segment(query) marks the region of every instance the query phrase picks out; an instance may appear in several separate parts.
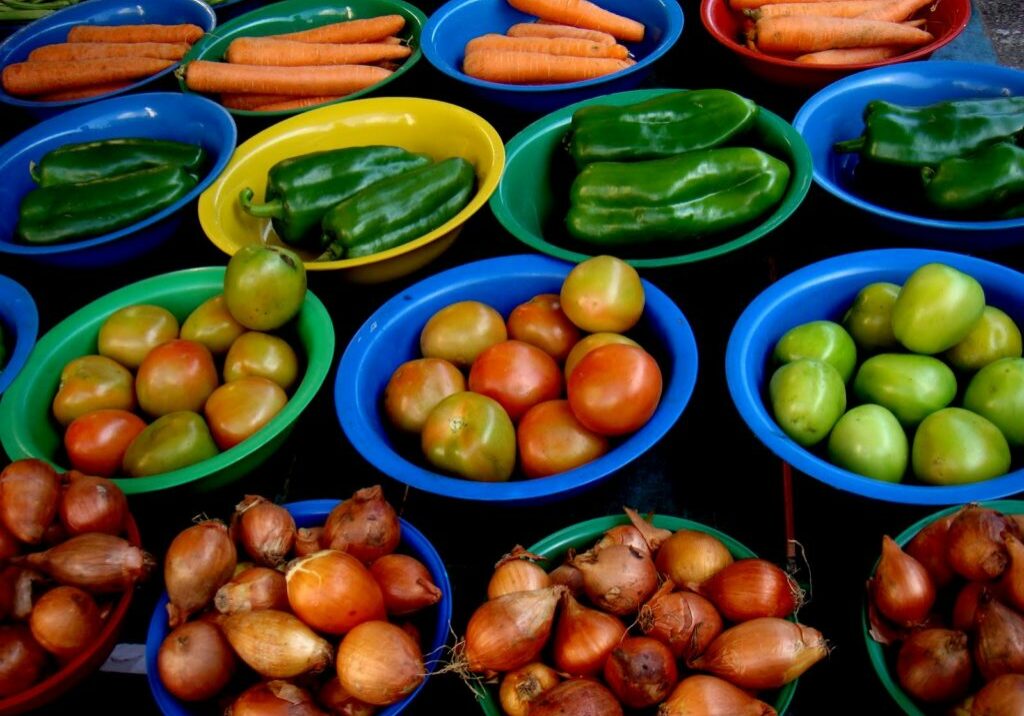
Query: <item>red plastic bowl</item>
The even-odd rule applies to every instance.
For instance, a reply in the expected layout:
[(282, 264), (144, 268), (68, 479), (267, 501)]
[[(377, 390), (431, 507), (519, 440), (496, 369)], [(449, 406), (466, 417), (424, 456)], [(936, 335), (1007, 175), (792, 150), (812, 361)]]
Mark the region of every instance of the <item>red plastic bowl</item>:
[(810, 65), (750, 50), (742, 42), (742, 13), (732, 10), (727, 0), (702, 0), (701, 19), (708, 32), (722, 45), (737, 55), (741, 63), (754, 74), (775, 83), (801, 87), (815, 88), (822, 87), (844, 76), (867, 69), (914, 60), (924, 60), (958, 36), (967, 26), (971, 13), (971, 0), (938, 0), (917, 13), (914, 18), (926, 18), (926, 28), (935, 38), (933, 42), (898, 56), (884, 60), (853, 65)]
[[(95, 643), (57, 671), (31, 688), (8, 698), (0, 700), (0, 716), (11, 716), (32, 711), (53, 701), (97, 670), (104, 663), (116, 644), (119, 633), (133, 599), (134, 590), (128, 590), (121, 596), (107, 620)], [(129, 513), (124, 536), (131, 544), (141, 547), (141, 537), (133, 517)]]

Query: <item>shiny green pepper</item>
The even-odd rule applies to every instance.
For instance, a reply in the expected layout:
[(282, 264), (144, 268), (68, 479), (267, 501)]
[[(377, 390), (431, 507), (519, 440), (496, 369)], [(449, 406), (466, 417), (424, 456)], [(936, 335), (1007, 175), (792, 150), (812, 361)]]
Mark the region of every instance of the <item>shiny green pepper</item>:
[(935, 206), (954, 211), (1002, 207), (1024, 199), (1024, 148), (1008, 143), (999, 143), (988, 146), (969, 156), (944, 160), (934, 167), (925, 167), (920, 170), (926, 198)]
[(179, 166), (191, 173), (199, 173), (206, 158), (206, 151), (200, 146), (176, 141), (141, 138), (120, 138), (64, 145), (45, 154), (37, 164), (30, 165), (30, 171), (34, 180), (42, 187), (76, 184), (162, 166)]

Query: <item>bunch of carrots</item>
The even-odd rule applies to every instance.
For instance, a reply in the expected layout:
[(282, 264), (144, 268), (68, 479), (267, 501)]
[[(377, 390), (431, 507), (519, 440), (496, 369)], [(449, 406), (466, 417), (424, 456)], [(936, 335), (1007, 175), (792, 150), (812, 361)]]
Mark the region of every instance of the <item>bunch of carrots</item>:
[(626, 46), (617, 42), (641, 42), (645, 29), (643, 24), (604, 9), (587, 0), (507, 0), (516, 9), (536, 16), (540, 21), (516, 24), (509, 28), (506, 35), (490, 34), (475, 38), (466, 44), (463, 71), (469, 76), (486, 81), (517, 84), (545, 84), (581, 81), (617, 72), (635, 64)]
[(920, 10), (942, 0), (730, 0), (731, 8), (746, 15), (746, 45), (755, 50), (808, 64), (847, 65), (874, 62), (894, 57), (933, 41), (935, 37), (922, 27), (927, 21), (922, 18), (912, 19)]
[(30, 97), (38, 101), (62, 101), (92, 97), (120, 89), (163, 70), (178, 62), (204, 33), (201, 27), (191, 24), (170, 25), (141, 24), (116, 26), (82, 25), (73, 27), (67, 35), (66, 42), (38, 47), (31, 52), (26, 61), (8, 65), (1, 73), (4, 90), (13, 96)]
[(396, 35), (405, 26), (405, 19), (398, 14), (344, 21), (303, 31), (262, 37), (239, 37), (230, 43), (224, 58), (227, 62), (193, 61), (182, 68), (186, 85), (193, 91), (219, 94), (222, 104), (230, 109), (254, 111), (268, 111), (300, 109), (333, 101), (376, 84), (392, 74), (398, 63), (410, 56), (413, 50)]

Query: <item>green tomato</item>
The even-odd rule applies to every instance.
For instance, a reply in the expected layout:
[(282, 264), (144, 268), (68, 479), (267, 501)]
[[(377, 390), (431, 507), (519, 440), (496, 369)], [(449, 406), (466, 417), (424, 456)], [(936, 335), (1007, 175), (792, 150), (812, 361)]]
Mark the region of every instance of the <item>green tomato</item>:
[(137, 369), (151, 350), (178, 337), (179, 325), (175, 316), (163, 307), (145, 304), (125, 307), (114, 312), (106, 319), (100, 329), (98, 337), (98, 353), (112, 359), (129, 369)]
[(982, 287), (974, 278), (947, 265), (934, 263), (919, 267), (905, 282), (893, 306), (892, 313), (893, 332), (898, 341), (910, 351), (929, 355), (939, 353), (953, 347), (967, 336), (981, 317), (985, 306), (985, 296)]
[(301, 308), (305, 298), (307, 283), (305, 267), (297, 254), (285, 248), (258, 244), (248, 244), (233, 255), (228, 264), (224, 281), (224, 294), (227, 307), (233, 317), (244, 326), (255, 331), (270, 331), (278, 328), (293, 318)]
[(919, 423), (930, 414), (950, 404), (956, 395), (957, 389), (956, 377), (950, 368), (938, 359), (928, 356), (886, 353), (874, 356), (863, 363), (857, 373), (853, 385), (854, 392), (862, 402), (878, 404), (890, 410), (904, 426), (911, 427)]
[(842, 326), (831, 321), (820, 320), (806, 323), (789, 330), (776, 344), (774, 352), (774, 359), (781, 364), (804, 358), (817, 359), (830, 364), (836, 368), (845, 383), (852, 376), (856, 363), (856, 346), (852, 338)]
[(209, 299), (192, 311), (181, 326), (181, 338), (202, 344), (214, 355), (222, 355), (226, 353), (234, 341), (246, 331), (245, 327), (236, 321), (228, 310), (223, 293)]
[(900, 290), (898, 285), (885, 282), (868, 284), (858, 294), (843, 318), (843, 324), (859, 348), (864, 351), (887, 350), (898, 346), (892, 327), (892, 309)]
[(1019, 447), (1024, 446), (1024, 358), (1005, 358), (985, 366), (974, 376), (969, 384), (964, 397), (964, 407), (988, 419), (1000, 429), (1010, 444)]
[(831, 364), (812, 359), (800, 359), (784, 365), (777, 369), (771, 378), (769, 391), (775, 417), (783, 431), (796, 442), (805, 447), (813, 445), (825, 439), (846, 408), (846, 395), (844, 383), (839, 373)]
[(216, 455), (218, 451), (207, 425), (201, 416), (191, 411), (179, 411), (162, 416), (145, 428), (130, 444), (123, 459), (123, 471), (134, 478), (164, 473), (200, 462)]
[(953, 407), (941, 410), (927, 417), (918, 428), (912, 445), (912, 464), (915, 475), (922, 481), (938, 485), (957, 485), (990, 479), (1006, 473), (1011, 465), (1010, 449), (1004, 436), (992, 422), (968, 410)]
[(836, 464), (843, 468), (861, 475), (888, 482), (901, 482), (908, 463), (909, 446), (905, 432), (894, 415), (884, 407), (872, 404), (864, 404), (847, 411), (837, 422), (830, 435), (828, 445), (829, 458)]
[(945, 357), (954, 367), (964, 371), (976, 371), (997, 360), (1007, 357), (1022, 357), (1022, 338), (1020, 329), (1006, 313), (992, 306), (986, 306), (980, 319), (967, 336), (947, 352)]
[(455, 393), (441, 400), (429, 413), (422, 429), (421, 442), (425, 456), (431, 464), (464, 478), (478, 481), (495, 482), (509, 480), (515, 465), (516, 453), (516, 433), (511, 419), (498, 402), (486, 396), (468, 391)]

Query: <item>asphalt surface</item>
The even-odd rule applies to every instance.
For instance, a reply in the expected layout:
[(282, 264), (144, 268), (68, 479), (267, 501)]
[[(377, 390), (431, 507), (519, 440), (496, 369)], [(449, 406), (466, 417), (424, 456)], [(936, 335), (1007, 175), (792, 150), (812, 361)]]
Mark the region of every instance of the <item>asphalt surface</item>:
[(978, 11), (986, 38), (990, 41), (1000, 64), (1024, 69), (1024, 4), (1019, 0), (975, 0), (975, 7)]

